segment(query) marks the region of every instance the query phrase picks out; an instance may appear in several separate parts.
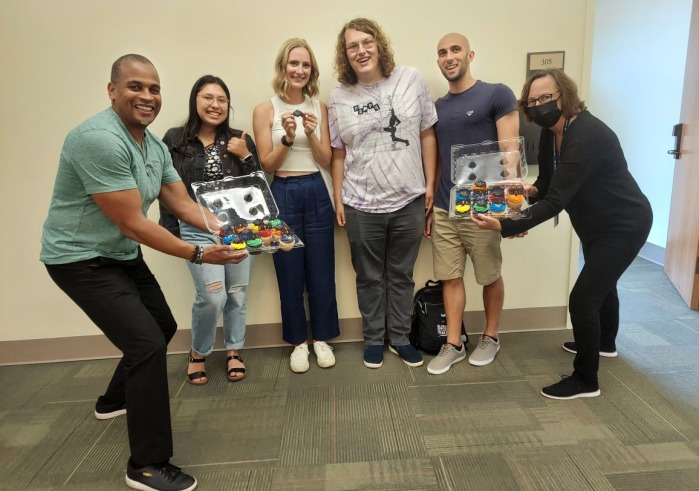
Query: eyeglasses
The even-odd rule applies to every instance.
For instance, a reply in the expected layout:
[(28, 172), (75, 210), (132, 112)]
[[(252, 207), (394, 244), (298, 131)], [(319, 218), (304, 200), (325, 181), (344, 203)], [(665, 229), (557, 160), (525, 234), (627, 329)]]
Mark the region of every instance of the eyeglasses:
[(377, 41), (373, 38), (367, 38), (359, 42), (355, 42), (350, 44), (346, 46), (346, 51), (351, 54), (356, 53), (359, 49), (360, 44), (366, 51), (374, 47)]
[(211, 105), (216, 101), (221, 106), (227, 106), (229, 102), (227, 98), (223, 97), (219, 97), (217, 98), (212, 95), (208, 94), (202, 96), (201, 97), (207, 105)]
[(559, 91), (555, 91), (557, 92), (544, 94), (536, 98), (530, 98), (526, 99), (525, 103), (526, 107), (530, 107), (534, 106), (538, 103), (543, 104), (550, 102), (553, 98), (554, 94), (561, 92)]

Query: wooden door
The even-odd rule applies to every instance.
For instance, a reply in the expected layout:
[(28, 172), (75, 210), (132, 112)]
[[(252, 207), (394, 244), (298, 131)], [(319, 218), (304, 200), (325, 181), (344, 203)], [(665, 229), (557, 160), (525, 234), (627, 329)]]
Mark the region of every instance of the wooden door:
[(665, 261), (665, 272), (687, 304), (693, 309), (699, 309), (699, 0), (694, 0), (692, 10), (685, 74), (680, 122), (682, 126), (682, 133), (679, 159), (674, 161), (675, 165)]

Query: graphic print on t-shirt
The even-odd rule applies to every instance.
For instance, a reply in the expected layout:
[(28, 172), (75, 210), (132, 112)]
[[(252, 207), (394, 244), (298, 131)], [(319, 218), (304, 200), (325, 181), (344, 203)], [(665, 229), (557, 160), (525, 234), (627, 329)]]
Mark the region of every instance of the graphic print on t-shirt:
[(407, 114), (402, 100), (389, 96), (379, 103), (371, 102), (354, 106), (353, 110), (357, 115), (357, 128), (361, 139), (362, 151), (372, 153), (389, 152), (403, 149), (409, 146), (409, 140), (402, 137), (409, 135), (408, 122), (410, 118)]

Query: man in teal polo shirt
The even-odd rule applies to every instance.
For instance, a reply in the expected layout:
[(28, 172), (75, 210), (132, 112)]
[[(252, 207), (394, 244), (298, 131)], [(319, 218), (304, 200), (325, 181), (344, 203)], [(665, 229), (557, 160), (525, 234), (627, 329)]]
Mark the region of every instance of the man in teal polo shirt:
[(153, 122), (161, 107), (160, 83), (157, 71), (149, 60), (140, 55), (128, 54), (114, 61), (108, 88), (112, 106), (84, 122), (68, 134), (63, 146), (48, 216), (44, 224), (40, 257), (54, 282), (76, 303), (123, 354), (106, 391), (97, 401), (95, 415), (100, 420), (126, 414), (131, 456), (127, 465), (126, 484), (136, 490), (185, 491), (196, 488), (196, 480), (168, 462), (173, 453), (166, 360), (167, 344), (174, 334), (177, 326), (158, 283), (143, 260), (140, 244), (197, 263), (227, 264), (240, 262), (245, 256), (232, 255), (228, 246), (195, 246), (179, 239), (146, 217), (147, 210), (156, 197), (180, 219), (203, 230), (206, 226), (197, 204), (189, 198), (164, 144), (145, 128)]

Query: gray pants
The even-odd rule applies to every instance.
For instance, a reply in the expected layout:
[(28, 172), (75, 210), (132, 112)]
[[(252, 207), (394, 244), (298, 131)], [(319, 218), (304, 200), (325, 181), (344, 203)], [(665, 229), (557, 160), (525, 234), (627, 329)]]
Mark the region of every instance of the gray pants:
[(350, 246), (352, 262), (356, 273), (356, 285), (359, 309), (362, 316), (365, 345), (383, 345), (385, 334), (387, 329), (390, 344), (400, 346), (409, 344), (410, 320), (414, 290), (413, 271), (420, 245), (424, 226), (424, 197), (420, 197), (399, 210), (391, 213), (366, 213), (345, 205), (346, 227)]

